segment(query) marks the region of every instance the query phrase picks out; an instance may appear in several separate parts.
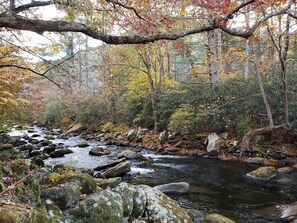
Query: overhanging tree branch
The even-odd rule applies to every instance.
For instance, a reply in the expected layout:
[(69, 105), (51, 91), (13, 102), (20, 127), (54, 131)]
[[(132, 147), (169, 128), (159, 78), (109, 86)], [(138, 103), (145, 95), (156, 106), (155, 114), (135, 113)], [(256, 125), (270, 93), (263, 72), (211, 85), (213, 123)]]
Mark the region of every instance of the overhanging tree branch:
[(125, 5), (117, 1), (113, 0), (106, 0), (107, 2), (112, 3), (115, 5), (118, 5), (126, 9), (133, 10), (136, 16), (141, 19), (144, 20), (146, 20), (141, 16), (140, 16), (136, 9), (134, 7)]
[[(181, 31), (174, 31), (174, 33), (162, 33), (148, 36), (142, 35), (132, 35), (128, 36), (112, 35), (107, 34), (95, 28), (82, 23), (76, 22), (41, 20), (36, 20), (26, 17), (18, 15), (9, 11), (0, 14), (0, 28), (2, 27), (31, 31), (41, 34), (47, 31), (52, 32), (80, 32), (91, 37), (102, 41), (108, 44), (138, 44), (152, 42), (159, 40), (175, 40), (190, 35), (204, 32), (216, 29), (221, 29), (225, 32), (238, 37), (248, 38), (253, 35), (256, 29), (264, 22), (270, 18), (278, 15), (288, 13), (288, 11), (293, 4), (293, 0), (289, 0), (286, 6), (282, 9), (276, 12), (264, 16), (256, 22), (250, 28), (243, 30), (236, 29), (226, 26), (228, 21), (234, 17), (232, 16), (243, 8), (255, 2), (255, 0), (250, 0), (241, 4), (232, 11), (224, 16), (213, 19), (212, 24), (199, 24), (198, 27)], [(46, 1), (42, 4), (41, 1), (31, 1), (33, 2), (17, 7), (16, 10), (21, 11), (30, 8), (40, 6), (43, 4), (53, 4), (52, 1)], [(105, 0), (109, 2), (116, 3), (116, 0)], [(219, 21), (224, 21), (226, 25), (222, 26)]]

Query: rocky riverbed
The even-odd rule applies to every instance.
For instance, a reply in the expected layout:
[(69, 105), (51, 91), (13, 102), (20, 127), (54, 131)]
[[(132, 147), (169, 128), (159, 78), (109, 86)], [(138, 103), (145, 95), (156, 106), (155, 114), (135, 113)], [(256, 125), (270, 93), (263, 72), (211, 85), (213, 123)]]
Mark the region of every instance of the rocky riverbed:
[[(290, 221), (296, 217), (295, 207), (296, 195), (292, 189), (296, 186), (291, 182), (296, 176), (295, 168), (262, 167), (268, 161), (267, 157), (255, 156), (249, 157), (248, 164), (235, 163), (228, 166), (219, 164), (214, 160), (172, 155), (177, 153), (174, 149), (170, 149), (168, 141), (171, 136), (164, 141), (161, 135), (155, 139), (151, 138), (151, 145), (161, 145), (161, 155), (139, 149), (145, 145), (152, 136), (146, 130), (134, 131), (133, 137), (119, 133), (91, 134), (77, 135), (75, 126), (66, 133), (58, 129), (49, 131), (36, 127), (16, 128), (7, 136), (2, 133), (0, 142), (2, 165), (1, 200), (0, 219), (18, 219), (18, 222), (47, 222), (43, 219), (53, 219), (57, 222), (163, 222), (170, 220), (177, 222), (234, 222), (259, 222)], [(213, 150), (208, 151), (208, 144), (204, 144), (204, 155), (212, 158), (222, 156), (221, 152), (213, 144)], [(231, 201), (239, 208), (226, 210), (220, 208), (214, 203), (221, 203), (222, 199)], [(254, 205), (254, 195), (262, 190), (267, 197), (258, 196), (265, 205)], [(25, 213), (33, 217), (29, 218), (37, 219), (36, 213), (42, 213), (41, 221), (27, 221), (21, 218)], [(191, 209), (184, 210), (176, 202), (159, 191), (171, 194), (181, 205)], [(247, 201), (237, 198), (238, 195), (245, 196), (246, 193), (251, 193), (251, 200)], [(186, 148), (190, 152), (197, 151), (196, 156), (202, 154), (203, 148)], [(229, 169), (229, 182), (225, 182), (226, 174), (214, 174)], [(295, 160), (287, 154), (278, 164), (289, 164), (283, 160)], [(256, 210), (248, 210), (242, 215), (243, 208), (241, 204)], [(221, 215), (212, 213), (214, 210), (231, 218), (227, 219)], [(231, 192), (226, 187), (237, 190), (238, 194)], [(230, 193), (227, 197), (223, 198), (220, 193)], [(249, 187), (241, 186), (241, 183), (249, 183)], [(113, 212), (102, 212), (100, 207), (105, 209)], [(275, 192), (275, 202), (270, 194)], [(203, 181), (207, 182), (205, 187), (200, 185)], [(208, 169), (203, 170), (203, 165), (208, 165)], [(259, 181), (256, 188), (253, 180)], [(184, 181), (180, 183), (166, 184), (178, 181)], [(236, 167), (242, 171), (232, 170)], [(136, 186), (140, 184), (153, 186)], [(274, 215), (268, 212), (273, 209)], [(235, 183), (244, 179), (245, 182)], [(249, 188), (251, 192), (244, 191)], [(180, 138), (176, 135), (175, 140)], [(278, 190), (276, 183), (280, 186)], [(54, 207), (55, 211), (49, 208)]]

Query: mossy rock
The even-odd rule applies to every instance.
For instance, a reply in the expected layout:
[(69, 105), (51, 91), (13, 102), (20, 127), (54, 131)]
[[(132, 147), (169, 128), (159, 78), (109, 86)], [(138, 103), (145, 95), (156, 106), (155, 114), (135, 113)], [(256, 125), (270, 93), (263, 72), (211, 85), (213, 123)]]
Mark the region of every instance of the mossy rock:
[(48, 188), (44, 190), (42, 190), (41, 195), (42, 199), (45, 200), (49, 199), (53, 201), (59, 208), (64, 209), (72, 205), (78, 201), (80, 197), (80, 192), (81, 188), (77, 184), (71, 183), (64, 183), (66, 184), (61, 184), (54, 187)]
[(104, 189), (106, 189), (108, 187), (113, 188), (117, 186), (122, 182), (122, 178), (120, 177), (115, 177), (117, 178), (101, 179), (96, 179), (95, 177), (95, 181), (96, 181), (98, 186)]
[(148, 222), (151, 223), (161, 222), (184, 223), (192, 223), (193, 221), (185, 209), (181, 208), (177, 203), (166, 195), (159, 191), (148, 186), (142, 185), (141, 186), (137, 186), (143, 189), (146, 194), (147, 199), (146, 214), (147, 212)]
[(85, 223), (83, 222), (94, 223), (124, 223), (123, 212), (123, 202), (121, 196), (118, 194), (109, 190), (105, 190), (100, 193), (96, 193), (88, 196), (85, 200), (81, 201), (72, 208), (67, 210), (64, 214), (73, 222), (78, 222)]
[(63, 179), (58, 180), (57, 183), (58, 184), (69, 182), (74, 183), (80, 186), (81, 188), (81, 192), (84, 194), (89, 194), (95, 192), (97, 187), (97, 184), (94, 178), (88, 174), (86, 173), (80, 173), (70, 172), (68, 176), (67, 174)]
[(124, 217), (128, 217), (131, 215), (133, 208), (133, 203), (134, 205), (133, 198), (135, 193), (135, 189), (130, 185), (124, 182), (121, 182), (116, 188), (115, 187), (113, 191), (119, 194), (121, 197), (123, 201), (123, 205), (124, 211), (123, 213)]
[(37, 208), (26, 208), (25, 205), (14, 205), (10, 204), (10, 205), (6, 204), (2, 204), (0, 208), (0, 222), (3, 223), (62, 223), (67, 221), (60, 221), (62, 220), (53, 215), (52, 218), (45, 210)]
[(266, 166), (268, 167), (261, 167), (251, 172), (247, 173), (247, 176), (252, 177), (258, 179), (268, 180), (274, 177), (275, 175), (276, 177), (277, 172), (276, 168), (271, 166)]
[(230, 219), (219, 214), (213, 213), (211, 214), (210, 214), (206, 216), (204, 221), (202, 222), (205, 223), (236, 223), (236, 222)]
[(29, 174), (30, 170), (30, 160), (24, 159), (18, 159), (16, 160), (12, 160), (9, 164), (10, 167), (13, 172), (13, 174), (19, 178)]
[(134, 186), (135, 190), (133, 197), (133, 208), (130, 219), (136, 218), (140, 218), (139, 217), (143, 216), (144, 213), (146, 208), (147, 198), (145, 193), (143, 189), (136, 186)]

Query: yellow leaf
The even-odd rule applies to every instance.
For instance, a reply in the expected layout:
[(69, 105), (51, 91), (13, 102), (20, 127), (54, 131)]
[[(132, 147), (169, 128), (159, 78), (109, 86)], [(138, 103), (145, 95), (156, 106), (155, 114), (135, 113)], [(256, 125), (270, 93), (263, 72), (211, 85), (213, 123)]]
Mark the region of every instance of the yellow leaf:
[(15, 96), (13, 94), (7, 91), (5, 91), (1, 92), (13, 98)]
[(8, 101), (14, 105), (17, 106), (19, 106), (19, 104), (16, 100), (12, 98), (8, 98)]
[(7, 103), (8, 101), (8, 99), (0, 97), (1, 100), (5, 102), (3, 103)]
[(24, 103), (29, 104), (31, 102), (26, 99), (22, 98), (18, 98), (17, 100)]

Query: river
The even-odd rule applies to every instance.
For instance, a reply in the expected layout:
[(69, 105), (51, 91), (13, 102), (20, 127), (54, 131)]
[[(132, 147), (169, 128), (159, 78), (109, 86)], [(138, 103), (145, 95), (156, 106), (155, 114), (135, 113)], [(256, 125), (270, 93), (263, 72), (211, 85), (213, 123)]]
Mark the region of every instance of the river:
[[(143, 168), (133, 167), (132, 172), (140, 172), (141, 175), (128, 181), (135, 184), (147, 184), (151, 186), (173, 182), (184, 181), (190, 183), (190, 192), (188, 195), (176, 196), (171, 196), (176, 200), (184, 207), (195, 208), (205, 212), (215, 212), (226, 216), (234, 220), (239, 223), (263, 223), (280, 222), (277, 212), (278, 206), (292, 203), (297, 201), (297, 172), (295, 171), (289, 174), (279, 174), (274, 178), (268, 181), (256, 180), (246, 176), (247, 173), (257, 168), (259, 166), (244, 163), (237, 161), (224, 161), (195, 157), (160, 155), (150, 151), (142, 150), (141, 155), (152, 158), (153, 164), (148, 168)], [(74, 145), (86, 141), (79, 136), (64, 139), (58, 138), (52, 139), (53, 143), (65, 146), (73, 150), (74, 152), (63, 157), (54, 159), (50, 158), (44, 161), (47, 165), (64, 164), (70, 164), (80, 168), (93, 168), (108, 161), (116, 158), (119, 152), (128, 148), (113, 146), (108, 146), (103, 142), (88, 140), (89, 147), (85, 148), (79, 148)], [(107, 156), (95, 157), (88, 154), (90, 148), (101, 146), (108, 148), (112, 153)], [(41, 136), (36, 139), (42, 139), (46, 136), (43, 129), (36, 127), (30, 127), (35, 133), (29, 133), (25, 130), (18, 131), (14, 129), (9, 135), (27, 135), (38, 134)]]

